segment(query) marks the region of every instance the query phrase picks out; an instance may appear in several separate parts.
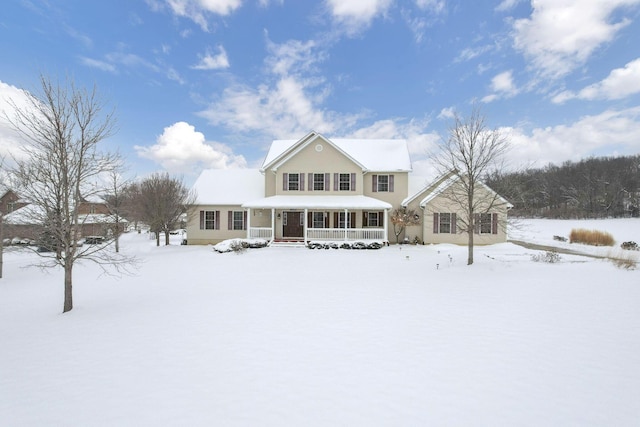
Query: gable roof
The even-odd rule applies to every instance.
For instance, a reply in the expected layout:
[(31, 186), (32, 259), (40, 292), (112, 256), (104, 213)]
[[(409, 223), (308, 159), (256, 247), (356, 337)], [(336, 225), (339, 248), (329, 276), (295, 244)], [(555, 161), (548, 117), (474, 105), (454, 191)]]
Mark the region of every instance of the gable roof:
[[(424, 195), (418, 206), (423, 207), (463, 177), (455, 171), (451, 171), (438, 177), (432, 182), (414, 194), (408, 197), (402, 201), (401, 205), (406, 206), (420, 197)], [(498, 200), (509, 208), (513, 208), (513, 205), (497, 193), (483, 182), (478, 180), (478, 183), (488, 191), (496, 195)]]
[(313, 131), (298, 140), (274, 140), (271, 145), (261, 169), (263, 171), (277, 166), (290, 158), (303, 148), (320, 138), (325, 142), (333, 146), (365, 171), (388, 172), (410, 172), (412, 167), (406, 140), (400, 139), (347, 139), (335, 138), (329, 139)]
[(204, 169), (192, 187), (196, 194), (196, 204), (239, 205), (247, 201), (264, 197), (265, 186), (264, 177), (260, 171), (256, 169)]

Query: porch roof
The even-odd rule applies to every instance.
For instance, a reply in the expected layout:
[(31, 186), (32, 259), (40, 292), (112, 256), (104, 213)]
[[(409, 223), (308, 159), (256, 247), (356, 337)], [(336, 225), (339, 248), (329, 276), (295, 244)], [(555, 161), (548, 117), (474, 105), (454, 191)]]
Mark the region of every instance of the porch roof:
[(374, 209), (378, 210), (383, 209), (391, 209), (392, 205), (386, 202), (373, 198), (361, 195), (343, 196), (324, 196), (320, 195), (312, 196), (290, 196), (278, 195), (246, 202), (241, 207), (257, 209), (299, 209), (303, 208), (312, 209)]

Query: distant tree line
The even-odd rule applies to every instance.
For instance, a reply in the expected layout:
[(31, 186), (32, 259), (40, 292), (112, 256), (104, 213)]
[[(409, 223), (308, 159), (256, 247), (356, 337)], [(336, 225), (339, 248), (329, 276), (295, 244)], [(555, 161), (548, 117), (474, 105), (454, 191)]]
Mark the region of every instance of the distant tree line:
[(640, 155), (632, 156), (589, 158), (576, 163), (568, 161), (559, 166), (551, 164), (541, 168), (515, 172), (493, 172), (484, 180), (487, 184), (510, 201), (514, 206), (510, 214), (514, 216), (556, 218), (595, 218), (618, 217), (638, 217), (640, 213)]

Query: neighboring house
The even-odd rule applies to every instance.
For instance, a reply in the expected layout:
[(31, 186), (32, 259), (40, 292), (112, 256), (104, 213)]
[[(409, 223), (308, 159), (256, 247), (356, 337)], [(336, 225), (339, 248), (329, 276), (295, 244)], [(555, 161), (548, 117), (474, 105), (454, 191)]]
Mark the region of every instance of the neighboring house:
[[(6, 215), (4, 219), (5, 223), (5, 227), (3, 232), (4, 238), (12, 238), (16, 237), (25, 239), (36, 240), (42, 235), (42, 223), (45, 215), (42, 209), (32, 204), (23, 203), (21, 207)], [(80, 226), (80, 237), (93, 236), (107, 236), (113, 229), (115, 218), (111, 214), (107, 204), (100, 199), (84, 200), (79, 204), (78, 209), (79, 214), (78, 219)], [(124, 218), (120, 218), (119, 221), (122, 231), (126, 230), (127, 222)]]
[[(428, 187), (409, 198), (409, 182), (412, 169), (406, 140), (378, 139), (329, 139), (313, 131), (299, 140), (277, 140), (273, 142), (260, 169), (228, 170), (204, 170), (195, 183), (196, 203), (189, 211), (187, 228), (188, 244), (214, 244), (229, 238), (261, 238), (273, 241), (290, 241), (304, 243), (312, 241), (396, 241), (389, 218), (391, 210), (402, 207), (406, 200), (420, 204), (427, 195)], [(404, 234), (423, 242), (424, 227), (415, 227)], [(432, 222), (424, 216), (428, 213), (420, 207), (421, 223)], [(505, 241), (503, 233), (497, 235)]]
[(4, 215), (8, 214), (26, 205), (28, 203), (20, 199), (19, 195), (12, 190), (7, 190), (0, 198), (0, 212)]

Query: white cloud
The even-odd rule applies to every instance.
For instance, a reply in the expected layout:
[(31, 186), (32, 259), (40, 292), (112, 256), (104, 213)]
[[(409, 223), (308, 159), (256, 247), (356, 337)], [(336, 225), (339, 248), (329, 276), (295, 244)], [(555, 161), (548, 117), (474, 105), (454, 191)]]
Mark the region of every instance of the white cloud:
[(482, 98), (482, 102), (488, 103), (500, 98), (509, 98), (515, 96), (519, 91), (513, 80), (513, 76), (512, 69), (498, 74), (491, 79), (491, 89), (493, 93)]
[(326, 52), (319, 47), (315, 41), (311, 40), (304, 42), (297, 40), (290, 40), (281, 44), (276, 44), (267, 39), (267, 48), (269, 55), (265, 61), (269, 72), (275, 75), (285, 76), (312, 72), (314, 65), (325, 60), (327, 56)]
[(197, 167), (221, 169), (236, 168), (243, 168), (247, 166), (245, 158), (240, 155), (234, 155), (232, 149), (226, 145), (218, 142), (206, 141), (204, 134), (195, 130), (195, 127), (185, 122), (178, 122), (165, 128), (162, 134), (157, 139), (156, 144), (147, 147), (141, 146), (134, 147), (140, 157), (146, 158), (155, 161), (168, 171), (172, 173), (191, 173)]
[(416, 5), (421, 9), (429, 11), (433, 13), (441, 13), (445, 10), (446, 2), (443, 0), (415, 0)]
[(332, 16), (337, 23), (342, 26), (347, 34), (355, 34), (367, 28), (376, 17), (385, 14), (392, 4), (392, 0), (326, 0), (326, 3)]
[(549, 163), (558, 164), (567, 160), (577, 161), (589, 156), (628, 154), (637, 154), (637, 147), (640, 140), (640, 107), (621, 110), (608, 110), (596, 115), (586, 116), (571, 124), (533, 129), (530, 133), (518, 128), (507, 128), (501, 129), (508, 133), (512, 148), (509, 152), (509, 164), (514, 167), (529, 165), (532, 158), (537, 160), (535, 167), (542, 167)]
[(85, 57), (80, 57), (81, 63), (86, 66), (113, 73), (117, 73), (117, 68), (113, 64), (103, 61)]
[(640, 93), (640, 58), (626, 64), (623, 68), (619, 68), (612, 70), (606, 78), (599, 82), (588, 86), (576, 93), (569, 91), (562, 92), (553, 98), (553, 103), (562, 103), (575, 98), (586, 100), (604, 99), (609, 100), (622, 99), (634, 94)]
[(639, 4), (640, 0), (585, 0), (579, 1), (537, 0), (532, 2), (533, 12), (530, 18), (518, 19), (513, 22), (513, 34), (515, 48), (522, 52), (542, 77), (549, 78), (559, 78), (568, 74), (588, 60), (597, 48), (612, 40), (619, 31), (630, 23), (629, 19), (625, 18), (612, 22), (612, 16), (619, 8)]
[(25, 144), (22, 138), (15, 130), (11, 124), (7, 119), (14, 120), (14, 105), (21, 110), (25, 110), (29, 107), (28, 94), (24, 91), (16, 87), (0, 81), (0, 158), (4, 158), (8, 164), (11, 160), (11, 156), (20, 157), (22, 153), (21, 149)]
[(446, 107), (441, 110), (437, 117), (438, 119), (449, 120), (455, 117), (455, 108), (453, 107)]
[(518, 4), (523, 0), (504, 0), (494, 9), (499, 12), (504, 12), (514, 8), (517, 4)]
[(195, 65), (190, 68), (198, 70), (211, 70), (224, 69), (230, 66), (226, 51), (223, 46), (218, 46), (218, 55), (213, 55), (208, 51), (204, 55), (200, 56), (200, 61)]
[[(232, 13), (242, 5), (242, 0), (163, 0), (171, 12), (180, 17), (184, 17), (192, 20), (201, 27), (203, 31), (208, 31), (207, 15), (212, 14), (226, 16)], [(152, 9), (157, 10), (161, 7), (156, 3), (152, 5)]]

